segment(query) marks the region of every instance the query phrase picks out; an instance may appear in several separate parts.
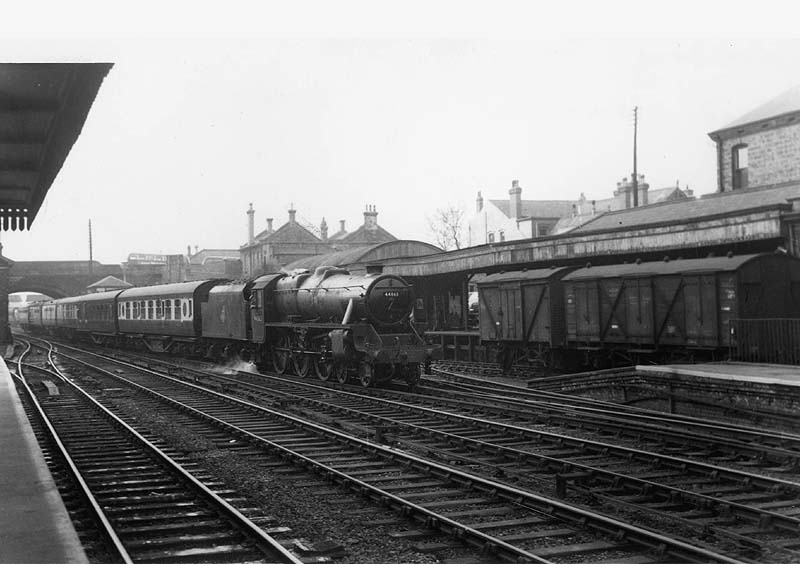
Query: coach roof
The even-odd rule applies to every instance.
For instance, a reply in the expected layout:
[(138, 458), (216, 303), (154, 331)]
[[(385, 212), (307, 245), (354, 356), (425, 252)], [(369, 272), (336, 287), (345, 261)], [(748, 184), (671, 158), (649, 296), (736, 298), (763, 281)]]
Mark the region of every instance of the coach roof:
[(139, 287), (127, 289), (122, 291), (119, 296), (120, 300), (126, 299), (168, 296), (180, 296), (192, 294), (198, 289), (205, 285), (212, 286), (217, 283), (222, 282), (222, 280), (206, 280), (202, 281), (194, 281), (155, 286)]

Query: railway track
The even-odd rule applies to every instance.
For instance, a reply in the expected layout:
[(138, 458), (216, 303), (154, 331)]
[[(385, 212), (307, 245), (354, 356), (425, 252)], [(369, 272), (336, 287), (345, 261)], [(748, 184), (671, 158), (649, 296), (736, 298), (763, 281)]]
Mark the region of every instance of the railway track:
[[(204, 420), (210, 434), (224, 432), (249, 445), (268, 450), (293, 463), (314, 470), (332, 482), (339, 483), (412, 519), (426, 529), (438, 531), (501, 559), (512, 561), (544, 562), (565, 558), (575, 562), (656, 562), (671, 561), (734, 562), (733, 558), (581, 508), (446, 465), (328, 427), (297, 416), (239, 399), (128, 364), (114, 369), (91, 373), (100, 388), (117, 387), (123, 382), (129, 389), (151, 396), (153, 402), (182, 409), (187, 417)], [(79, 362), (73, 352), (68, 357), (61, 353), (62, 362)], [(80, 362), (92, 364), (98, 361), (84, 358)], [(408, 535), (425, 534), (413, 529)]]
[(262, 529), (260, 525), (230, 504), (238, 495), (218, 483), (204, 483), (185, 469), (193, 465), (178, 453), (169, 453), (125, 423), (61, 373), (23, 362), (24, 355), (20, 355), (16, 368), (16, 376), (30, 409), (39, 421), (39, 428), (47, 432), (48, 458), (58, 458), (56, 475), (62, 474), (61, 482), (72, 484), (66, 496), (73, 504), (73, 511), (88, 527), (79, 527), (90, 550), (101, 561), (133, 563), (194, 561), (207, 563), (236, 561), (301, 564), (299, 560)]
[[(685, 460), (667, 456), (657, 457), (643, 451), (622, 451), (616, 464), (627, 471), (613, 471), (607, 445), (591, 445), (578, 441), (568, 444), (557, 440), (544, 450), (531, 451), (523, 430), (476, 420), (469, 417), (447, 416), (429, 409), (414, 409), (407, 404), (368, 398), (292, 381), (240, 373), (236, 379), (212, 375), (210, 379), (232, 391), (246, 379), (257, 383), (239, 391), (260, 400), (296, 406), (293, 410), (318, 414), (318, 421), (367, 436), (379, 430), (383, 438), (411, 452), (449, 462), (477, 473), (493, 476), (502, 475), (516, 486), (564, 496), (567, 490), (592, 502), (621, 507), (627, 511), (647, 512), (654, 519), (667, 519), (677, 526), (700, 532), (704, 535), (737, 543), (745, 553), (755, 547), (762, 552), (778, 551), (790, 558), (799, 556), (800, 543), (794, 537), (800, 528), (797, 516), (780, 513), (800, 506), (797, 483), (768, 479), (753, 473), (731, 472), (706, 464), (693, 465)], [(207, 378), (208, 374), (183, 367), (189, 378)], [(639, 464), (632, 463), (634, 453)]]
[[(459, 375), (457, 379), (482, 381), (487, 387), (505, 388), (499, 377), (510, 378), (531, 389), (543, 394), (570, 391), (561, 395), (577, 400), (590, 398), (579, 394), (601, 390), (620, 390), (625, 398), (635, 397), (639, 401), (660, 402), (666, 411), (671, 405), (673, 411), (681, 405), (691, 406), (711, 417), (738, 422), (747, 421), (754, 425), (784, 429), (790, 432), (800, 432), (800, 426), (795, 415), (777, 410), (745, 408), (701, 399), (720, 392), (710, 385), (697, 382), (690, 385), (684, 381), (685, 392), (664, 389), (664, 379), (637, 372), (636, 367), (618, 368), (562, 375), (543, 375), (533, 367), (515, 366), (509, 374), (504, 374), (498, 365), (490, 363), (478, 363), (454, 361), (439, 361), (433, 364), (434, 372)], [(750, 394), (754, 401), (763, 400), (764, 391), (752, 391), (740, 390), (741, 394)], [(625, 404), (616, 403), (617, 408), (622, 409)]]
[(641, 440), (649, 435), (658, 437), (670, 450), (688, 447), (698, 451), (725, 453), (733, 461), (741, 459), (746, 466), (779, 467), (796, 471), (800, 463), (800, 435), (765, 428), (710, 421), (694, 417), (665, 413), (593, 399), (528, 389), (501, 383), (486, 383), (476, 378), (437, 369), (443, 381), (426, 380), (425, 384), (440, 394), (451, 394), (451, 397), (468, 400), (477, 398), (491, 402), (497, 408), (512, 412), (529, 413), (533, 419), (572, 428), (598, 429)]

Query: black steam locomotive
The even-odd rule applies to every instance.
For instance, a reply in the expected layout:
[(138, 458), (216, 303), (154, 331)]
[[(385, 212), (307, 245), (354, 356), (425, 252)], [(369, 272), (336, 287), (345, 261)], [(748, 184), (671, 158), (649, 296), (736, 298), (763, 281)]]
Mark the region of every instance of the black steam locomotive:
[(303, 378), (313, 372), (321, 380), (335, 379), (342, 383), (355, 379), (366, 387), (398, 378), (413, 386), (419, 379), (422, 366), (429, 363), (435, 348), (425, 343), (410, 321), (414, 298), (413, 288), (400, 277), (389, 275), (357, 275), (332, 267), (321, 267), (314, 271), (269, 274), (249, 281), (234, 282), (221, 280), (198, 281), (129, 289), (68, 298), (31, 305), (20, 322), (24, 329), (68, 337), (90, 339), (97, 344), (223, 360), (236, 357), (272, 367), (279, 373), (293, 372)]

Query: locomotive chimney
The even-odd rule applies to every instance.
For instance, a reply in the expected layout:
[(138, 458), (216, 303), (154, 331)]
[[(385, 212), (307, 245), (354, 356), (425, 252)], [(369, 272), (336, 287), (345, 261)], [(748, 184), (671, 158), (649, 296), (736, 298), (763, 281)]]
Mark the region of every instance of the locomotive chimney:
[(367, 205), (366, 210), (364, 213), (364, 225), (366, 229), (373, 230), (377, 228), (377, 217), (378, 213), (374, 205)]
[(255, 240), (254, 235), (255, 235), (254, 222), (254, 213), (255, 213), (251, 202), (249, 208), (247, 212), (248, 218), (248, 245), (253, 245)]
[(324, 217), (323, 216), (320, 226), (320, 230), (321, 238), (323, 242), (327, 242), (328, 238), (328, 227)]
[(509, 191), (510, 199), (510, 211), (509, 215), (513, 218), (519, 218), (521, 213), (521, 188), (518, 180), (512, 180), (512, 187)]
[(268, 233), (272, 233), (273, 231), (273, 217), (272, 219), (271, 217), (266, 219), (267, 223), (267, 229)]
[(484, 201), (480, 190), (477, 192), (476, 205), (476, 210), (477, 212), (481, 212), (483, 208)]
[(295, 216), (297, 211), (293, 208), (293, 204), (290, 204), (289, 215), (289, 222), (291, 223), (295, 223), (296, 221)]

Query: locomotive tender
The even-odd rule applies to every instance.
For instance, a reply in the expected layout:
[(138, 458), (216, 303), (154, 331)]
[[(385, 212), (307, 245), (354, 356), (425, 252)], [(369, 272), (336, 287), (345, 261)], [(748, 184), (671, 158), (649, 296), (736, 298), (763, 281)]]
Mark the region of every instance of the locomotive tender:
[(734, 320), (800, 318), (800, 259), (774, 253), (647, 262), (606, 266), (566, 267), (494, 274), (479, 282), (481, 341), (499, 349), (498, 360), (507, 367), (520, 358), (537, 361), (547, 366), (572, 366), (579, 364), (600, 368), (622, 361), (717, 358), (737, 341)]
[(342, 383), (355, 378), (365, 387), (400, 377), (413, 387), (420, 378), (421, 365), (429, 363), (435, 348), (425, 343), (410, 321), (414, 298), (413, 288), (401, 278), (393, 275), (354, 275), (338, 268), (321, 267), (313, 271), (268, 274), (249, 281), (208, 280), (135, 288), (67, 298), (30, 306), (21, 326), (28, 331), (41, 331), (70, 338), (88, 338), (97, 344), (222, 359), (237, 357), (252, 360), (261, 366), (269, 361), (278, 373), (293, 372), (303, 378), (312, 372), (323, 381), (335, 378)]

